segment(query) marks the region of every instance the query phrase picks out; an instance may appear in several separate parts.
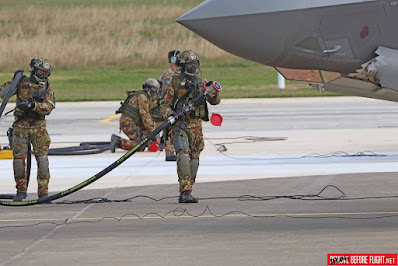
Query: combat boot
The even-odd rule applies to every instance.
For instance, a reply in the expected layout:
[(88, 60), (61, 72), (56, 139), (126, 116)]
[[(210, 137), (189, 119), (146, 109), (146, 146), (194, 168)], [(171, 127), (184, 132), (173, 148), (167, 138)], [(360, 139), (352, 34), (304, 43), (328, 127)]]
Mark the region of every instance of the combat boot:
[(177, 156), (175, 155), (171, 155), (173, 156), (166, 156), (165, 161), (176, 161), (177, 160)]
[[(48, 197), (48, 193), (44, 193), (39, 195), (38, 194), (39, 199)], [(47, 201), (49, 202), (44, 202), (49, 204), (53, 202), (51, 201)]]
[(112, 134), (111, 139), (111, 146), (110, 148), (112, 153), (115, 153), (116, 148), (118, 148), (121, 144), (121, 138), (118, 136), (114, 134)]
[(197, 203), (198, 201), (198, 199), (192, 196), (191, 192), (190, 190), (186, 190), (186, 191), (181, 192), (180, 196), (178, 201), (180, 202), (178, 203)]
[(13, 202), (20, 202), (27, 197), (27, 193), (25, 192), (21, 192), (17, 191), (16, 195), (13, 198)]
[(40, 200), (40, 198), (45, 198), (49, 196), (47, 195), (49, 194), (46, 193), (38, 195)]

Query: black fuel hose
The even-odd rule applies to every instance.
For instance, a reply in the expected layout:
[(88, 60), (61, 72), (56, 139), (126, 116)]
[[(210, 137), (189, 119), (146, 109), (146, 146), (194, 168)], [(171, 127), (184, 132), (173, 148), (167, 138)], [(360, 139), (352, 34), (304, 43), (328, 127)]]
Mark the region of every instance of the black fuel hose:
[(77, 191), (83, 188), (96, 181), (120, 165), (135, 153), (150, 140), (155, 138), (161, 131), (174, 124), (177, 119), (186, 115), (198, 104), (207, 93), (208, 92), (204, 91), (192, 100), (186, 105), (177, 113), (171, 116), (164, 122), (158, 127), (150, 133), (141, 142), (126, 153), (116, 161), (95, 175), (79, 184), (73, 187), (66, 190), (53, 195), (47, 197), (29, 201), (23, 201), (19, 202), (7, 201), (0, 200), (0, 205), (7, 206), (17, 207), (24, 206), (30, 206), (45, 203), (64, 197)]
[(101, 153), (105, 151), (110, 150), (110, 142), (83, 142), (79, 144), (81, 145), (80, 146), (70, 147), (57, 148), (49, 149), (48, 154), (49, 155), (85, 155), (96, 154)]
[(12, 198), (16, 195), (14, 194), (0, 194), (0, 199), (14, 199)]

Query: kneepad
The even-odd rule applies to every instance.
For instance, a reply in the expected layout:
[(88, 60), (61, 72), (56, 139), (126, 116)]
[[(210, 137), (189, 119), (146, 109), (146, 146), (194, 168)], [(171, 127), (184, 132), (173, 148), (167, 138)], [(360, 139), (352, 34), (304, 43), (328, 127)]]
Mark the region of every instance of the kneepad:
[(177, 153), (178, 159), (177, 158), (178, 164), (178, 166), (182, 174), (185, 176), (189, 174), (190, 166), (189, 159), (189, 155), (184, 153), (179, 153), (178, 155)]
[(199, 166), (199, 159), (192, 159), (191, 162), (191, 177), (194, 178), (196, 177)]
[(23, 160), (21, 159), (14, 159), (14, 167), (15, 175), (19, 177), (23, 176), (25, 169), (24, 165), (23, 164)]
[(43, 155), (38, 157), (38, 165), (39, 171), (41, 175), (48, 175), (49, 171), (49, 166), (48, 157), (45, 155)]

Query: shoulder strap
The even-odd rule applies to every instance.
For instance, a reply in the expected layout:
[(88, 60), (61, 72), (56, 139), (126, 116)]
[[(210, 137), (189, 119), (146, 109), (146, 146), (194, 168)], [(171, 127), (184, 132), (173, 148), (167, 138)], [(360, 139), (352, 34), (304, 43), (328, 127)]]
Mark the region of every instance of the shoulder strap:
[(121, 107), (115, 112), (116, 114), (120, 113), (124, 113), (123, 112), (126, 108), (129, 103), (130, 99), (135, 96), (139, 94), (145, 93), (144, 94), (149, 100), (149, 96), (143, 91), (141, 90), (139, 91), (126, 91), (127, 95), (128, 95), (125, 101), (121, 102)]
[(44, 99), (45, 95), (48, 91), (50, 84), (48, 80), (46, 86), (46, 87), (44, 91), (39, 95), (39, 98), (42, 102)]

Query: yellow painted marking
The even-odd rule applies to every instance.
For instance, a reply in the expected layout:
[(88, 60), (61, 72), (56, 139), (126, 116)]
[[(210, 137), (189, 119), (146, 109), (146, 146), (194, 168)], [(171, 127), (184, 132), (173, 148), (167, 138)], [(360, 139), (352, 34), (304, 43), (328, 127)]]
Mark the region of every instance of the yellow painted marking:
[[(290, 213), (282, 214), (284, 213), (274, 214), (248, 214), (254, 216), (260, 217), (289, 216), (302, 217), (309, 216), (307, 217), (322, 216), (336, 216), (341, 215), (339, 216), (358, 215), (397, 215), (398, 212), (360, 212), (356, 213), (296, 213), (288, 214)], [(70, 221), (86, 221), (109, 220), (136, 220), (141, 218), (135, 216), (127, 216), (122, 218), (120, 217), (111, 218), (113, 217), (97, 218), (73, 218), (67, 220)], [(41, 218), (36, 219), (7, 219), (9, 220), (4, 219), (0, 220), (0, 222), (38, 222), (65, 221), (66, 219), (55, 218), (51, 219)], [(151, 216), (143, 217), (140, 219), (167, 219), (188, 218), (214, 218), (217, 216), (209, 215), (203, 215), (199, 217), (194, 217), (185, 215), (183, 216), (168, 216), (163, 218), (156, 216)], [(248, 217), (248, 215), (241, 214), (230, 214), (222, 217)]]
[(115, 119), (119, 117), (121, 114), (115, 114), (111, 116), (110, 116), (107, 118), (99, 121), (99, 123), (109, 123), (110, 121)]

